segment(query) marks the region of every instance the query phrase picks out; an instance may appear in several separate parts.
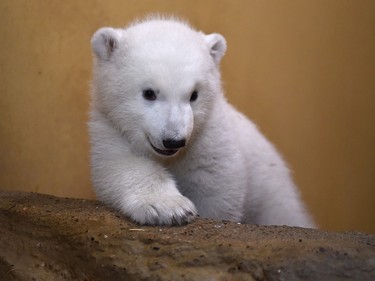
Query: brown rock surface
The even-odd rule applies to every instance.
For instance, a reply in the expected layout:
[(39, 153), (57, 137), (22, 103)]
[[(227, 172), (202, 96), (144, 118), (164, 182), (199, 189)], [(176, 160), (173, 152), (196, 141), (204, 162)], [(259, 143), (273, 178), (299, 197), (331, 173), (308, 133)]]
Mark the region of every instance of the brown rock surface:
[(32, 193), (10, 192), (0, 191), (0, 281), (15, 280), (375, 280), (375, 235), (351, 232), (345, 233), (331, 233), (317, 230), (277, 226), (265, 226), (247, 225), (202, 219), (197, 219), (188, 225), (176, 227), (154, 227), (137, 225), (96, 201), (62, 198)]

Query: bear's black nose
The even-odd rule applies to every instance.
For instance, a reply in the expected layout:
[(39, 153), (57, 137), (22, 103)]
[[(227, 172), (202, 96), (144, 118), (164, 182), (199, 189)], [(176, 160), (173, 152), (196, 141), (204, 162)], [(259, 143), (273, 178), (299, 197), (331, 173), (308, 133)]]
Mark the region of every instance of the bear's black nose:
[(165, 139), (164, 141), (163, 139), (163, 144), (166, 149), (178, 149), (185, 146), (186, 140), (184, 139), (177, 140), (171, 139)]

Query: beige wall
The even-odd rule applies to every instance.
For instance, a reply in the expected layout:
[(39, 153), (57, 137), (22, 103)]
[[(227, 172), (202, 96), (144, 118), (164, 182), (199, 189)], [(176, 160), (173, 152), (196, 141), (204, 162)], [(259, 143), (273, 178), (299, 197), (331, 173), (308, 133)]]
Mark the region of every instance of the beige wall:
[(135, 18), (151, 12), (166, 12), (184, 16), (205, 32), (221, 32), (228, 40), (228, 50), (222, 69), (228, 99), (255, 121), (266, 135), (274, 142), (290, 164), (296, 180), (311, 211), (322, 228), (332, 230), (360, 230), (375, 233), (375, 130), (375, 1), (316, 0), (312, 1), (246, 1), (213, 0), (199, 1), (41, 1), (1, 0), (0, 8), (0, 189), (34, 191), (56, 195), (92, 198), (88, 164), (88, 139), (86, 128), (89, 84), (91, 69), (90, 37), (96, 29), (102, 26), (122, 26)]

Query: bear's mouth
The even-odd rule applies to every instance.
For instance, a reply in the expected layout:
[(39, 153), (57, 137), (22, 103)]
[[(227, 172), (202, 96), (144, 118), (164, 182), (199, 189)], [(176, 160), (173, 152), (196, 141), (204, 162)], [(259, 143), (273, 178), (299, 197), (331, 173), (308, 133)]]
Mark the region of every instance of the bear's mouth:
[(151, 142), (152, 141), (149, 141), (151, 146), (157, 153), (162, 155), (165, 156), (171, 156), (175, 154), (180, 150), (177, 149), (166, 149), (164, 150), (156, 148)]

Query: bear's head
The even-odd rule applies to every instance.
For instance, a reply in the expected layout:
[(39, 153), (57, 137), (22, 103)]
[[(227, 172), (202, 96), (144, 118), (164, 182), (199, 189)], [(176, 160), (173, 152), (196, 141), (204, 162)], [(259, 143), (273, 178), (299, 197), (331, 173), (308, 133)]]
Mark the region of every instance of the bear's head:
[(164, 157), (174, 155), (191, 140), (192, 135), (199, 134), (208, 118), (213, 107), (217, 101), (222, 98), (219, 64), (226, 50), (226, 43), (224, 38), (219, 34), (206, 35), (193, 29), (185, 23), (171, 19), (155, 18), (133, 24), (125, 29), (101, 28), (94, 35), (92, 39), (92, 46), (95, 57), (93, 88), (93, 106), (104, 114), (121, 132), (135, 152), (145, 155), (151, 154)]

